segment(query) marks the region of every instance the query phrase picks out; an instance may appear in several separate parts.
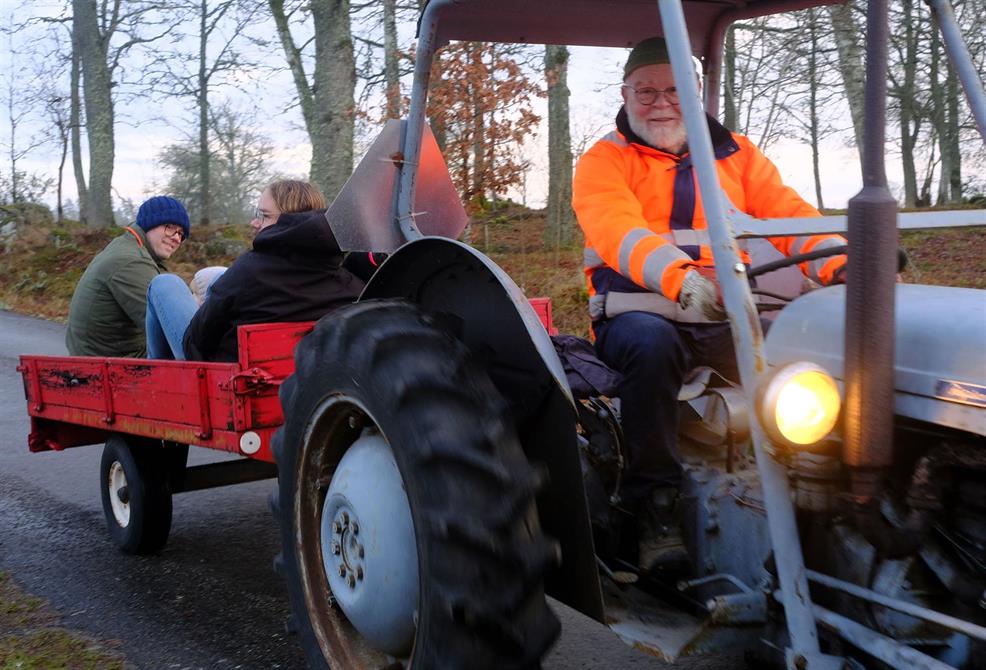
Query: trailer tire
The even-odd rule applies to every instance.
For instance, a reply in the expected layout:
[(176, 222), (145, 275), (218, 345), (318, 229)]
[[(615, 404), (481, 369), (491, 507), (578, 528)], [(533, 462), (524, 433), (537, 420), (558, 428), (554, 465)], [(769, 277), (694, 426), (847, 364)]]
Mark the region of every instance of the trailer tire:
[(365, 442), (368, 429), (391, 449), (410, 510), (417, 561), (417, 597), (408, 666), (415, 668), (536, 668), (560, 631), (560, 624), (545, 602), (543, 583), (545, 570), (558, 559), (557, 544), (542, 536), (533, 499), (544, 480), (526, 459), (497, 390), (460, 342), (438, 330), (434, 321), (412, 304), (401, 301), (367, 301), (343, 308), (322, 319), (295, 350), (296, 372), (280, 387), (285, 423), (272, 442), (280, 474), (275, 508), (281, 521), (283, 560), (278, 563), (286, 579), (294, 622), (311, 668), (348, 667), (368, 646), (334, 600), (323, 562), (322, 510), (342, 468), (335, 468), (354, 441)]
[(163, 449), (151, 442), (126, 438), (114, 433), (105, 443), (100, 465), (101, 496), (108, 529), (112, 539), (121, 551), (128, 554), (151, 554), (159, 552), (165, 545), (169, 535), (172, 517), (172, 502), (167, 461)]

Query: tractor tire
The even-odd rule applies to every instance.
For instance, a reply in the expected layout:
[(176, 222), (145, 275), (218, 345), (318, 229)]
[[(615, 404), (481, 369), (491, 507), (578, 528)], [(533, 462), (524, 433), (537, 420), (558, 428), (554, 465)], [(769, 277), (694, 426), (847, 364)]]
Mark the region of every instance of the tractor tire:
[[(295, 350), (296, 371), (279, 390), (286, 423), (272, 439), (279, 472), (278, 490), (270, 503), (281, 524), (283, 550), (274, 567), (286, 577), (292, 613), (291, 618), (312, 668), (378, 667), (439, 668), (536, 668), (560, 632), (560, 624), (545, 602), (543, 583), (545, 569), (559, 560), (557, 544), (541, 535), (534, 498), (544, 479), (528, 464), (515, 432), (505, 418), (505, 404), (484, 371), (472, 363), (463, 344), (439, 330), (433, 321), (410, 303), (392, 300), (362, 302), (339, 310), (322, 319)], [(388, 488), (374, 475), (352, 485), (352, 499), (402, 498), (408, 521), (406, 546), (387, 551), (405, 566), (416, 558), (410, 607), (403, 615), (410, 634), (404, 651), (382, 650), (366, 630), (386, 615), (379, 604), (360, 622), (346, 616), (347, 593), (334, 570), (351, 575), (337, 555), (356, 545), (343, 527), (351, 520), (330, 506), (351, 469), (342, 458), (371, 451), (392, 455), (395, 484)], [(362, 539), (391, 535), (387, 514), (375, 529), (361, 520)], [(391, 581), (376, 593), (377, 603), (391, 603)], [(366, 566), (366, 582), (357, 582), (357, 590), (373, 580), (371, 566)], [(363, 566), (347, 566), (363, 578)]]
[(106, 440), (100, 464), (101, 498), (108, 529), (113, 542), (126, 554), (153, 554), (163, 549), (169, 536), (172, 518), (172, 499), (164, 450), (155, 444), (114, 434)]

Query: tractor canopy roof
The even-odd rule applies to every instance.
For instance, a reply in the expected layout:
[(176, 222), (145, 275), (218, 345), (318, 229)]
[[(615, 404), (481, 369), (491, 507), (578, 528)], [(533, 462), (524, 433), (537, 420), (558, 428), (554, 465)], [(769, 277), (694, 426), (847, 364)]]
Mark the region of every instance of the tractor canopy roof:
[[(438, 43), (451, 40), (617, 47), (630, 47), (646, 37), (663, 34), (657, 0), (429, 0), (431, 5), (441, 5), (438, 24)], [(704, 56), (720, 43), (725, 30), (733, 21), (836, 3), (840, 0), (683, 0), (682, 4), (689, 31), (693, 53)]]

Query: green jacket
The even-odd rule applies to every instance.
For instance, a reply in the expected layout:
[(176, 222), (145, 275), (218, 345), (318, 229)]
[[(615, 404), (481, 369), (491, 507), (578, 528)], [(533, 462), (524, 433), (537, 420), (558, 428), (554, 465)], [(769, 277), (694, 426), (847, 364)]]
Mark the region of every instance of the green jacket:
[(70, 355), (88, 356), (146, 357), (145, 318), (148, 286), (156, 275), (166, 272), (166, 268), (147, 245), (144, 230), (133, 225), (126, 233), (114, 239), (92, 260), (77, 285), (71, 301), (65, 342)]

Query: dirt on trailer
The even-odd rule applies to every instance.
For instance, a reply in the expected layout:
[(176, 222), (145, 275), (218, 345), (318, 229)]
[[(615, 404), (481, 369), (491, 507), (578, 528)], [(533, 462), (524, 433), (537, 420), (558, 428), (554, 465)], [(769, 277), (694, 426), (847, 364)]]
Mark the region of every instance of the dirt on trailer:
[[(545, 212), (510, 203), (502, 203), (496, 211), (486, 210), (475, 214), (462, 239), (495, 260), (530, 297), (551, 297), (555, 324), (561, 332), (583, 335), (588, 334), (587, 295), (582, 267), (582, 236), (576, 225), (569, 240), (545, 239)], [(56, 320), (65, 320), (73, 289), (90, 261), (121, 229), (93, 229), (69, 220), (60, 224), (45, 220), (35, 220), (18, 226), (16, 232), (0, 241), (0, 308)], [(905, 282), (980, 288), (986, 288), (986, 237), (978, 227), (904, 232), (900, 240), (912, 263), (902, 276)], [(251, 244), (252, 232), (248, 224), (196, 227), (167, 266), (188, 281), (197, 269), (211, 265), (228, 265)]]

